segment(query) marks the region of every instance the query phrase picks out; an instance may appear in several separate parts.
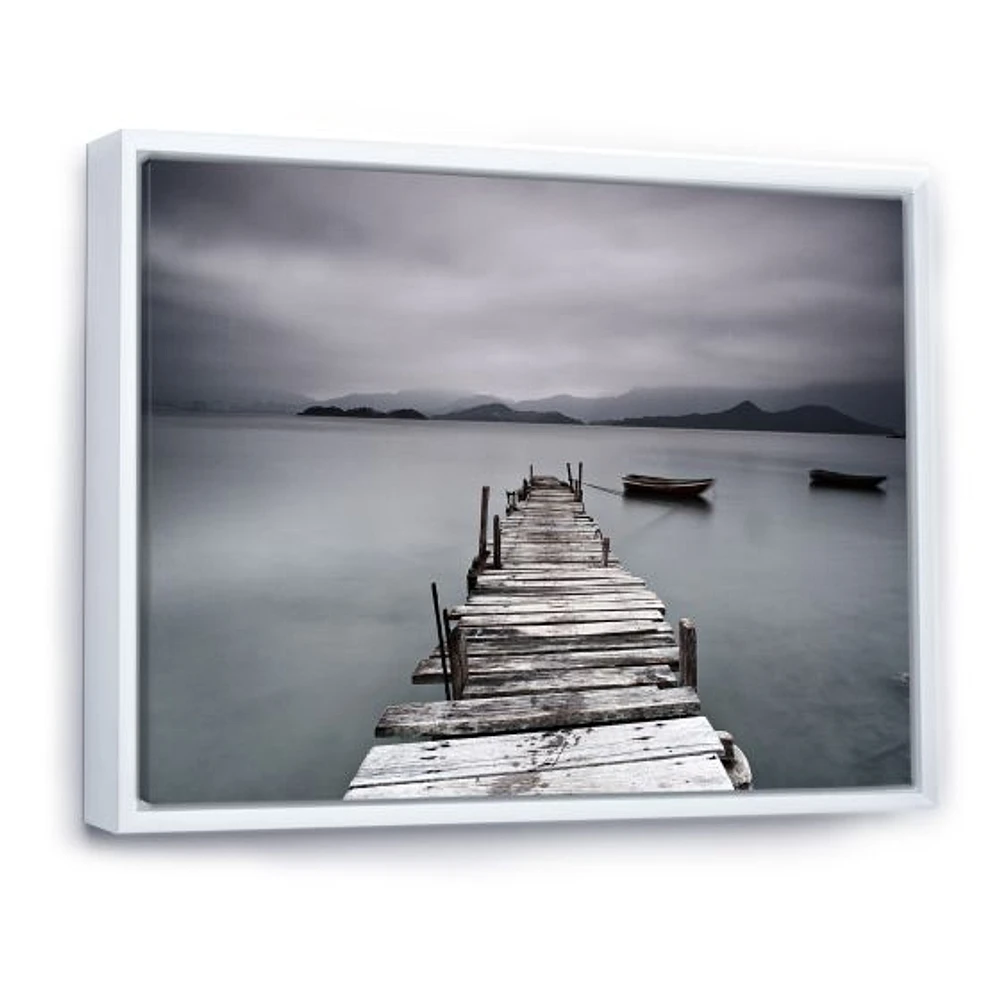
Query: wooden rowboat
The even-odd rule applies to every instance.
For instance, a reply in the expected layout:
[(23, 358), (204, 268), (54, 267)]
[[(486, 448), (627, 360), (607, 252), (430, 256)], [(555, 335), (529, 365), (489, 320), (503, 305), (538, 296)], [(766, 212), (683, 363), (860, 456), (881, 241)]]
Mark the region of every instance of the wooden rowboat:
[(696, 479), (668, 478), (630, 474), (622, 477), (624, 495), (683, 499), (697, 497), (714, 484), (715, 479)]
[(809, 472), (811, 485), (847, 489), (864, 489), (871, 490), (878, 489), (885, 480), (887, 476), (850, 474), (821, 469), (814, 469)]

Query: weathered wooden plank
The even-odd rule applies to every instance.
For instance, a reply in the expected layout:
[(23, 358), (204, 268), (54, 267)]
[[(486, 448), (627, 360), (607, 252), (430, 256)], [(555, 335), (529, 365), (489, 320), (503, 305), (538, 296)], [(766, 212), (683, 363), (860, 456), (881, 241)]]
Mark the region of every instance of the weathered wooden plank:
[(514, 542), (505, 550), (509, 556), (514, 557), (523, 562), (563, 562), (569, 557), (584, 558), (602, 554), (600, 542), (593, 544), (580, 545), (576, 544), (554, 544), (543, 547)]
[(662, 615), (665, 609), (663, 602), (653, 597), (632, 600), (622, 599), (602, 600), (588, 597), (575, 599), (562, 598), (546, 600), (509, 600), (476, 602), (458, 606), (451, 611), (459, 616), (482, 614), (502, 615), (509, 614), (517, 616), (534, 613), (585, 612), (616, 611), (623, 612), (632, 610), (639, 611), (656, 611)]
[(366, 786), (349, 790), (345, 798), (352, 800), (472, 797), (500, 797), (530, 795), (599, 795), (733, 791), (733, 786), (716, 755), (694, 755), (661, 760), (622, 764), (599, 765), (502, 775), (385, 785)]
[[(522, 656), (500, 653), (469, 657), (469, 679), (485, 677), (521, 677), (543, 671), (588, 669), (599, 667), (653, 666), (663, 669), (675, 669), (678, 661), (677, 646), (667, 646), (609, 650), (581, 650), (550, 653), (525, 651)], [(412, 676), (413, 683), (441, 683), (443, 679), (439, 657), (433, 655), (420, 660)]]
[(550, 503), (529, 505), (521, 507), (519, 516), (520, 520), (515, 519), (516, 525), (527, 524), (545, 521), (558, 521), (566, 523), (579, 522), (593, 522), (579, 503), (557, 501)]
[(592, 519), (585, 515), (552, 513), (543, 515), (538, 513), (528, 516), (509, 515), (504, 521), (502, 527), (505, 532), (518, 532), (528, 530), (538, 531), (548, 529), (595, 532), (599, 530), (599, 525)]
[(672, 632), (631, 633), (607, 636), (536, 636), (499, 639), (495, 636), (471, 637), (467, 640), (470, 669), (476, 668), (483, 659), (501, 657), (509, 658), (538, 657), (552, 658), (577, 653), (628, 653), (634, 651), (655, 651), (665, 658), (669, 657), (671, 650), (676, 650), (676, 639), (673, 633)]
[[(566, 549), (557, 549), (546, 552), (542, 558), (545, 562), (564, 566), (571, 564), (580, 567), (604, 568), (602, 554), (599, 548), (589, 551)], [(515, 570), (519, 567), (530, 565), (536, 565), (541, 559), (534, 553), (512, 547), (504, 561), (504, 566)], [(621, 564), (612, 560), (606, 565), (615, 566)]]
[(580, 579), (617, 581), (622, 580), (644, 584), (645, 579), (621, 567), (601, 567), (583, 568), (569, 567), (559, 563), (540, 563), (530, 567), (520, 567), (497, 570), (486, 567), (479, 572), (479, 578), (486, 581), (511, 579), (518, 580), (545, 579)]
[(619, 636), (640, 633), (652, 633), (673, 634), (673, 630), (667, 626), (661, 616), (656, 615), (647, 619), (634, 619), (573, 622), (558, 622), (550, 624), (535, 624), (505, 621), (495, 624), (475, 624), (467, 622), (461, 622), (462, 630), (469, 641), (529, 638), (569, 638), (597, 636)]
[(507, 516), (502, 523), (503, 531), (515, 532), (525, 530), (543, 530), (550, 527), (558, 530), (573, 531), (585, 531), (592, 532), (601, 530), (594, 520), (586, 516), (572, 516), (556, 514), (544, 516), (539, 515), (519, 517), (513, 514)]
[[(470, 593), (465, 604), (460, 606), (466, 608), (479, 608), (483, 606), (512, 607), (539, 605), (556, 608), (566, 605), (585, 608), (589, 605), (596, 607), (638, 606), (651, 605), (664, 608), (664, 602), (652, 591), (647, 588), (630, 589), (624, 594), (601, 592), (563, 595), (557, 590), (547, 595), (537, 596), (489, 591), (481, 591), (477, 588)], [(579, 581), (566, 581), (572, 585)]]
[[(565, 575), (553, 575), (549, 577), (523, 578), (518, 576), (515, 568), (511, 566), (511, 575), (506, 577), (481, 575), (476, 579), (476, 592), (491, 590), (524, 590), (541, 588), (575, 590), (597, 589), (606, 590), (649, 590), (640, 579), (605, 577), (590, 572), (580, 573), (581, 567), (564, 566)], [(600, 571), (601, 567), (592, 565), (593, 570)]]
[(505, 520), (505, 530), (516, 532), (528, 530), (543, 530), (547, 529), (564, 530), (597, 531), (599, 527), (593, 520), (585, 515), (551, 510), (547, 512), (534, 512), (518, 520)]
[(382, 713), (374, 734), (379, 737), (393, 736), (438, 738), (493, 734), (683, 717), (697, 714), (701, 708), (697, 693), (687, 688), (636, 687), (593, 691), (575, 691), (523, 696), (472, 699), (447, 702), (410, 703), (390, 706)]
[(589, 581), (585, 579), (567, 579), (558, 582), (563, 586), (555, 586), (553, 581), (539, 580), (508, 580), (477, 586), (469, 593), (465, 603), (468, 607), (482, 604), (545, 603), (552, 601), (599, 601), (604, 600), (613, 602), (636, 601), (649, 601), (663, 603), (662, 599), (649, 588), (626, 581)]
[(596, 605), (602, 602), (601, 606), (613, 606), (632, 603), (652, 603), (661, 607), (665, 606), (661, 598), (648, 588), (627, 586), (623, 588), (605, 587), (595, 590), (589, 589), (586, 581), (568, 580), (566, 586), (573, 589), (565, 592), (559, 588), (548, 588), (546, 592), (531, 592), (531, 588), (517, 588), (505, 590), (501, 588), (475, 588), (467, 597), (464, 607), (479, 607), (483, 605), (514, 606), (521, 604), (570, 604), (574, 606), (584, 606), (588, 603)]
[(555, 636), (537, 636), (499, 637), (495, 635), (471, 636), (467, 639), (470, 658), (501, 654), (508, 656), (562, 653), (589, 650), (627, 650), (635, 648), (665, 648), (676, 644), (675, 634), (665, 631), (652, 632), (638, 632), (613, 635)]
[(557, 548), (589, 549), (601, 546), (601, 538), (598, 534), (588, 535), (562, 535), (552, 532), (545, 532), (536, 534), (520, 533), (503, 537), (504, 545), (512, 549), (516, 548), (526, 550), (530, 549), (542, 551)]
[(587, 520), (572, 521), (564, 519), (552, 519), (543, 521), (539, 520), (524, 521), (518, 524), (502, 524), (502, 531), (505, 537), (517, 538), (537, 535), (558, 534), (572, 536), (578, 536), (582, 539), (600, 535), (601, 531), (595, 523)]
[[(570, 555), (559, 556), (552, 554), (547, 557), (547, 563), (572, 571), (599, 569), (603, 568), (600, 555), (592, 556)], [(506, 563), (507, 567), (514, 572), (523, 567), (536, 566), (537, 562), (533, 558), (513, 555)], [(594, 580), (593, 583), (626, 583), (626, 581), (604, 580), (606, 581)], [(614, 567), (621, 565), (616, 559), (612, 559), (608, 565)], [(513, 581), (530, 583), (537, 581)], [(552, 583), (560, 583), (557, 578)], [(587, 583), (592, 581), (583, 580)]]
[(573, 539), (567, 538), (561, 539), (550, 536), (540, 537), (536, 539), (527, 539), (516, 536), (503, 539), (505, 551), (526, 553), (530, 553), (538, 557), (538, 562), (543, 563), (549, 561), (546, 557), (553, 552), (570, 552), (585, 553), (595, 550), (600, 551), (601, 541), (600, 537)]
[(599, 536), (585, 537), (560, 537), (547, 534), (527, 538), (519, 535), (503, 537), (504, 551), (510, 551), (531, 552), (539, 556), (539, 561), (544, 561), (545, 554), (554, 551), (565, 551), (588, 552), (595, 549), (600, 550), (601, 540)]
[[(599, 568), (604, 565), (600, 554), (573, 553), (568, 552), (564, 553), (550, 553), (546, 556), (546, 560), (551, 563), (561, 564), (567, 567), (588, 567)], [(504, 563), (513, 570), (520, 566), (537, 565), (536, 560), (531, 556), (512, 552)], [(619, 565), (615, 560), (611, 560), (608, 565)]]
[(533, 612), (527, 611), (517, 612), (507, 609), (505, 613), (461, 614), (457, 619), (461, 627), (478, 628), (492, 626), (577, 624), (611, 622), (633, 622), (640, 621), (663, 622), (663, 612), (655, 608), (631, 608), (624, 610), (558, 610), (550, 609)]
[(680, 686), (678, 676), (667, 667), (630, 666), (626, 667), (603, 667), (569, 670), (536, 670), (529, 674), (522, 673), (513, 677), (501, 677), (478, 674), (471, 678), (465, 688), (463, 697), (467, 698), (508, 696), (563, 691), (649, 686), (664, 688)]
[(515, 537), (504, 539), (504, 552), (512, 554), (516, 552), (522, 556), (530, 554), (536, 557), (536, 561), (542, 563), (552, 561), (549, 557), (554, 554), (588, 554), (601, 551), (601, 538), (596, 538), (575, 540), (554, 538), (548, 536), (543, 540), (530, 540)]
[(535, 657), (544, 656), (549, 657), (582, 652), (627, 653), (639, 650), (654, 650), (665, 658), (671, 648), (676, 649), (673, 637), (655, 633), (648, 635), (640, 633), (634, 635), (605, 637), (595, 636), (582, 636), (572, 639), (509, 639), (499, 642), (480, 639), (469, 643), (469, 670), (476, 668), (479, 660), (500, 656), (511, 658), (522, 656)]
[(519, 622), (515, 619), (499, 622), (493, 625), (478, 625), (462, 624), (462, 630), (471, 645), (478, 646), (485, 642), (530, 643), (534, 641), (551, 640), (570, 642), (578, 640), (607, 639), (609, 643), (628, 642), (641, 636), (659, 635), (664, 639), (673, 640), (674, 633), (673, 626), (664, 618), (658, 617), (640, 620), (585, 622), (557, 622), (541, 625)]
[(447, 740), (374, 746), (364, 760), (351, 784), (351, 788), (432, 780), (442, 780), (571, 768), (599, 764), (626, 763), (667, 759), (698, 754), (722, 754), (722, 745), (705, 716), (670, 720)]
[(516, 539), (529, 540), (534, 538), (543, 539), (558, 537), (563, 537), (571, 540), (586, 541), (600, 536), (602, 531), (594, 525), (586, 525), (574, 526), (564, 525), (554, 522), (546, 524), (526, 524), (515, 526), (506, 525), (502, 532), (505, 539)]
[(568, 593), (585, 593), (590, 590), (628, 593), (647, 589), (645, 584), (626, 580), (603, 580), (599, 578), (591, 579), (567, 580), (494, 580), (482, 575), (476, 582), (476, 593), (491, 590), (525, 590), (562, 590)]
[(550, 516), (575, 515), (586, 515), (584, 505), (570, 498), (565, 499), (557, 497), (540, 498), (536, 496), (520, 507), (522, 514), (529, 516), (546, 515)]

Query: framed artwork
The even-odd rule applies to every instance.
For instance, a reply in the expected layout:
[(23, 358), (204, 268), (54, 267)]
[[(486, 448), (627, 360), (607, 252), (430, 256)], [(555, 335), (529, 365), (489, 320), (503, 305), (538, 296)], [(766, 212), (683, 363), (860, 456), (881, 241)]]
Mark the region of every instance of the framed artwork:
[(85, 821), (118, 833), (846, 812), (910, 807), (934, 802), (935, 440), (928, 177), (925, 169), (520, 149), (488, 150), (123, 131), (88, 147), (85, 667)]

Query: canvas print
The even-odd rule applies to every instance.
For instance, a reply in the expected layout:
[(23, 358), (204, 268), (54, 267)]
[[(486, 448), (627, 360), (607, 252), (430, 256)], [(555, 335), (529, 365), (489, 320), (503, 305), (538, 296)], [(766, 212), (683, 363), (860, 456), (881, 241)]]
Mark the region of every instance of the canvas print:
[(154, 156), (142, 165), (140, 798), (152, 804), (351, 802), (469, 797), (678, 794), (909, 787), (911, 772), (903, 202), (897, 199), (716, 186)]

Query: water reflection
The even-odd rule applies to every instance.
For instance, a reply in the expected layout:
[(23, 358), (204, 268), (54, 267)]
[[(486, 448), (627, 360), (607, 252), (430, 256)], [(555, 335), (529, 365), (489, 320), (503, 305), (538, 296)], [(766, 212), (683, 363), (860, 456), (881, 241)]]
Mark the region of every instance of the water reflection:
[(697, 515), (706, 515), (711, 513), (713, 508), (712, 502), (708, 499), (700, 496), (692, 497), (658, 497), (624, 494), (623, 498), (627, 504), (638, 507), (646, 506), (652, 509), (676, 510), (678, 512)]

